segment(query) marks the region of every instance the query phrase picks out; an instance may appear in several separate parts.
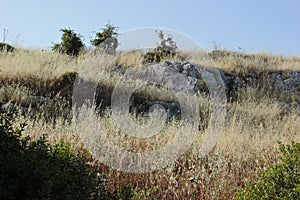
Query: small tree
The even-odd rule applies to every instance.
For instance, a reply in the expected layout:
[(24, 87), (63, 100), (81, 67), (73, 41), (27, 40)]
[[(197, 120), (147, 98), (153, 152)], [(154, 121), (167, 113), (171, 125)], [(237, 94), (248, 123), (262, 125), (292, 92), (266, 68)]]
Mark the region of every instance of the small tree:
[(61, 32), (63, 32), (63, 34), (61, 38), (61, 43), (55, 44), (54, 45), (52, 48), (53, 51), (55, 51), (63, 53), (67, 53), (68, 55), (77, 56), (84, 47), (84, 45), (82, 41), (81, 40), (80, 35), (77, 34), (73, 31), (75, 30), (65, 29), (60, 29)]
[(160, 40), (160, 44), (157, 48), (157, 50), (163, 51), (171, 55), (175, 55), (176, 53), (178, 48), (175, 41), (173, 41), (173, 37), (170, 35), (169, 34), (167, 38), (165, 38), (165, 36), (162, 30), (156, 30), (157, 35), (158, 33), (158, 37)]
[[(160, 44), (153, 50), (146, 53), (144, 57), (144, 63), (160, 62), (162, 59), (167, 58), (173, 58), (176, 56), (178, 56), (178, 48), (175, 41), (174, 41), (172, 36), (170, 35), (167, 36), (167, 38), (165, 38), (165, 35), (162, 30), (156, 30), (157, 35), (160, 40)], [(179, 57), (182, 59), (183, 59), (183, 57)]]
[(107, 51), (110, 52), (115, 52), (115, 51), (118, 46), (118, 38), (117, 40), (118, 32), (117, 34), (118, 27), (115, 26), (108, 23), (105, 28), (102, 29), (102, 32), (97, 32), (95, 38), (92, 40), (91, 41), (92, 45), (96, 47), (101, 47)]

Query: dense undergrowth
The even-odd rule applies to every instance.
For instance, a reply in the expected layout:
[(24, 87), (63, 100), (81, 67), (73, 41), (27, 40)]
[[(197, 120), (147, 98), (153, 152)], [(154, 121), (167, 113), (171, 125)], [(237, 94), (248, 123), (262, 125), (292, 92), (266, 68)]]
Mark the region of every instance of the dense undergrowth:
[(280, 144), (280, 150), (282, 154), (280, 157), (281, 162), (272, 165), (265, 171), (261, 171), (258, 176), (252, 181), (248, 181), (245, 188), (240, 190), (236, 194), (236, 199), (245, 199), (243, 200), (252, 199), (281, 199), (289, 200), (292, 199), (299, 199), (300, 195), (300, 143), (293, 142), (289, 145)]
[(83, 149), (71, 150), (71, 143), (62, 141), (55, 144), (50, 144), (47, 140), (46, 135), (42, 135), (38, 140), (31, 141), (29, 136), (25, 137), (21, 135), (25, 127), (25, 123), (15, 126), (14, 121), (16, 114), (15, 112), (6, 112), (1, 109), (0, 118), (0, 199), (84, 199), (130, 199), (133, 194), (129, 186), (120, 190), (110, 191), (107, 190), (105, 174), (102, 174), (98, 166), (89, 162), (89, 153)]

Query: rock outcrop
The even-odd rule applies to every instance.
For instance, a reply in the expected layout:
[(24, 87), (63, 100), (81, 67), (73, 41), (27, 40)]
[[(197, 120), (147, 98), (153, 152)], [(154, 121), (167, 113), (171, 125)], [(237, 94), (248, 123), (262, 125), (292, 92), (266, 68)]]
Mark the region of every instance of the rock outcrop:
[[(270, 91), (286, 98), (290, 96), (293, 102), (283, 102), (283, 108), (300, 107), (300, 71), (296, 71), (290, 70), (274, 72), (269, 72), (262, 75), (255, 72), (250, 72), (244, 76), (237, 76), (226, 74), (220, 69), (215, 68), (213, 69), (219, 73), (225, 88), (226, 96), (228, 101), (234, 101), (239, 91), (248, 87), (252, 87), (260, 89), (264, 88), (268, 88)], [(203, 76), (203, 71), (211, 69), (209, 68), (205, 69), (204, 67), (188, 62), (171, 62), (167, 61), (158, 65), (163, 68), (163, 72), (166, 72), (166, 78), (175, 79), (173, 83), (177, 91), (182, 90), (185, 86), (176, 81), (176, 74), (181, 74), (182, 76), (191, 87), (191, 92), (195, 94), (201, 95), (204, 97), (208, 97), (212, 91), (209, 91), (207, 81)], [(180, 105), (178, 101), (168, 101), (157, 96), (156, 98), (149, 98), (136, 95), (133, 98), (130, 111), (142, 114), (143, 115), (149, 111), (151, 107), (156, 104), (162, 106), (167, 112), (167, 116), (168, 120), (179, 117), (181, 113)], [(39, 107), (48, 107), (53, 104), (51, 99), (40, 96), (28, 96), (26, 100), (27, 104), (25, 105), (21, 104), (21, 102), (0, 102), (1, 107), (4, 109), (11, 109), (17, 106), (19, 111), (22, 115), (30, 114), (32, 116), (32, 110), (39, 110)], [(113, 88), (107, 88), (99, 86), (96, 93), (96, 105), (100, 107), (101, 106), (100, 110), (103, 109), (110, 108), (111, 104), (111, 95)], [(64, 85), (64, 90), (71, 90), (75, 80), (74, 76), (73, 78), (66, 81), (61, 80), (61, 84), (57, 83), (57, 85)], [(65, 91), (65, 93), (72, 93), (72, 91)], [(122, 72), (123, 74), (127, 72)]]
[[(239, 76), (227, 75), (220, 69), (214, 69), (219, 71), (226, 91), (227, 100), (234, 101), (237, 96), (239, 91), (248, 87), (255, 87), (259, 89), (267, 89), (271, 91), (275, 94), (288, 96), (296, 96), (300, 97), (300, 71), (294, 71), (290, 70), (278, 72), (269, 72), (263, 75), (259, 75), (254, 72), (250, 72), (250, 73), (243, 77)], [(208, 96), (211, 91), (208, 89), (206, 81), (201, 73), (198, 69), (205, 69), (204, 67), (195, 65), (195, 64), (188, 62), (168, 62), (168, 61), (161, 64), (165, 71), (170, 70), (182, 74), (193, 88), (193, 91), (204, 96)], [(180, 105), (176, 102), (172, 102), (160, 101), (158, 96), (158, 99), (152, 100), (145, 99), (135, 104), (136, 108), (134, 112), (144, 113), (149, 111), (149, 108), (155, 104), (161, 105), (165, 108), (168, 113), (168, 119), (171, 119), (180, 115)], [(290, 102), (283, 102), (282, 105), (283, 108), (292, 107), (300, 107), (300, 102), (288, 103)], [(182, 85), (178, 85), (178, 88), (182, 87)]]

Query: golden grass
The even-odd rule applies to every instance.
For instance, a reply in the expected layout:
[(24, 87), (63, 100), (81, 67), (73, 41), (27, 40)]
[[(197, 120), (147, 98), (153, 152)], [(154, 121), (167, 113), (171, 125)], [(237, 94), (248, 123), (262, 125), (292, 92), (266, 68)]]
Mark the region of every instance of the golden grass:
[[(84, 60), (89, 58), (93, 53), (93, 51), (85, 53), (76, 58), (50, 51), (34, 50), (27, 50), (21, 49), (12, 53), (0, 53), (0, 70), (2, 76), (30, 76), (34, 75), (39, 77), (50, 78), (59, 76), (67, 72), (78, 71), (79, 68)], [(293, 57), (286, 57), (279, 55), (274, 56), (271, 54), (266, 53), (246, 54), (241, 54), (225, 51), (225, 56), (218, 56), (215, 60), (211, 59), (209, 53), (204, 51), (197, 51), (195, 52), (181, 52), (188, 60), (206, 66), (212, 66), (214, 65), (222, 69), (227, 72), (232, 72), (245, 74), (250, 71), (254, 71), (258, 72), (265, 71), (294, 70), (300, 70), (300, 58), (295, 56)], [(116, 63), (123, 67), (138, 66), (142, 64), (143, 55), (140, 49), (132, 52), (125, 52), (118, 54), (115, 58)]]
[[(278, 149), (277, 140), (288, 144), (291, 140), (300, 141), (300, 122), (299, 113), (295, 110), (284, 116), (280, 116), (280, 109), (277, 104), (270, 104), (267, 102), (255, 103), (257, 102), (245, 102), (241, 105), (236, 103), (231, 104), (225, 125), (222, 131), (215, 147), (208, 156), (198, 159), (197, 154), (201, 146), (204, 137), (203, 132), (199, 132), (200, 136), (196, 138), (191, 148), (173, 164), (163, 169), (145, 174), (137, 174), (125, 173), (102, 166), (108, 177), (110, 188), (118, 188), (130, 184), (138, 191), (142, 190), (145, 191), (152, 188), (159, 188), (150, 195), (154, 198), (168, 199), (173, 198), (178, 199), (185, 198), (200, 199), (204, 198), (209, 199), (231, 199), (238, 186), (243, 186), (245, 179), (252, 179), (258, 169), (266, 169), (267, 166), (277, 161), (278, 157)], [(166, 137), (157, 137), (147, 144), (142, 141), (138, 141), (129, 139), (113, 119), (107, 116), (103, 118), (99, 119), (100, 126), (105, 129), (114, 144), (131, 151), (142, 151), (160, 148), (158, 144), (163, 145), (169, 139), (167, 135), (172, 136), (177, 130), (176, 124), (172, 124), (171, 126), (164, 129), (162, 133)], [(28, 120), (28, 125), (25, 133), (30, 136), (36, 138), (42, 133), (48, 133), (50, 142), (54, 142), (63, 139), (72, 142), (73, 149), (82, 147), (82, 143), (75, 130), (73, 125), (67, 125), (59, 122), (55, 127), (48, 124), (34, 124)], [(85, 124), (84, 129), (90, 128), (90, 124)]]
[[(286, 112), (278, 100), (267, 97), (265, 92), (252, 87), (240, 92), (236, 102), (229, 102), (226, 121), (216, 145), (207, 156), (199, 158), (197, 155), (205, 136), (204, 131), (200, 130), (190, 149), (174, 163), (163, 169), (143, 174), (132, 174), (114, 170), (100, 164), (102, 170), (107, 174), (110, 189), (132, 185), (136, 192), (136, 199), (233, 199), (233, 195), (239, 186), (244, 186), (245, 179), (251, 179), (255, 176), (258, 169), (265, 169), (269, 165), (277, 161), (279, 156), (277, 141), (288, 143), (292, 140), (300, 143), (300, 114), (299, 109), (291, 109)], [(38, 77), (45, 80), (56, 78), (67, 72), (78, 70), (87, 55), (82, 55), (78, 58), (73, 58), (51, 52), (34, 50), (35, 51), (20, 51), (0, 57), (0, 69), (1, 77), (9, 80), (9, 77)], [(230, 55), (216, 59), (216, 65), (227, 72), (242, 75), (252, 71), (260, 72), (282, 70), (300, 70), (300, 58), (285, 58), (281, 56), (272, 56), (268, 54), (258, 54), (244, 57), (228, 54)], [(141, 152), (147, 150), (159, 149), (173, 136), (178, 127), (176, 123), (171, 123), (169, 127), (163, 129), (163, 137), (155, 136), (148, 142), (137, 140), (127, 137), (121, 127), (120, 128), (109, 114), (99, 120), (99, 124), (108, 134), (114, 144), (131, 151)], [(47, 133), (50, 143), (63, 139), (71, 142), (74, 149), (84, 146), (75, 129), (74, 124), (67, 124), (62, 117), (58, 118), (55, 126), (42, 120), (35, 121), (20, 117), (19, 121), (24, 121), (28, 124), (25, 133), (34, 139), (39, 137), (43, 133)], [(27, 96), (32, 95), (30, 88), (23, 87), (17, 83), (8, 85), (1, 85), (0, 90), (0, 102), (12, 99), (23, 99)], [(141, 62), (140, 52), (125, 54), (116, 59), (122, 66), (133, 67)], [(199, 64), (210, 66), (214, 64), (206, 52), (189, 52), (188, 59)], [(112, 87), (122, 76), (112, 77), (108, 72), (100, 82), (108, 87)], [(84, 124), (83, 129), (89, 130), (92, 124)], [(153, 90), (154, 95), (162, 95), (163, 91), (157, 93)]]
[[(255, 176), (258, 169), (265, 169), (271, 164), (278, 161), (278, 147), (277, 140), (287, 144), (292, 140), (300, 143), (300, 123), (299, 110), (292, 109), (288, 114), (282, 114), (280, 103), (275, 101), (271, 102), (267, 99), (253, 100), (245, 100), (241, 102), (228, 103), (229, 110), (226, 117), (226, 121), (216, 145), (206, 157), (198, 157), (198, 152), (202, 145), (204, 136), (204, 131), (199, 131), (190, 149), (174, 163), (163, 169), (143, 174), (134, 174), (122, 172), (102, 166), (102, 170), (107, 174), (110, 189), (127, 186), (129, 184), (133, 186), (137, 192), (142, 193), (152, 188), (154, 190), (149, 196), (160, 199), (180, 199), (184, 198), (199, 199), (231, 199), (238, 186), (243, 186), (246, 179), (251, 179)], [(129, 151), (137, 152), (150, 151), (160, 148), (171, 138), (178, 129), (177, 123), (172, 123), (160, 133), (163, 137), (157, 136), (152, 138), (147, 142), (130, 138), (124, 132), (123, 128), (118, 126), (116, 122), (109, 114), (104, 117), (99, 119), (99, 124), (105, 131), (112, 142), (116, 145)], [(37, 139), (41, 133), (49, 133), (48, 137), (51, 143), (63, 139), (71, 142), (74, 149), (83, 147), (82, 142), (75, 130), (73, 124), (65, 124), (61, 118), (55, 126), (49, 124), (27, 120), (28, 125), (25, 134)], [(83, 130), (89, 130), (92, 124), (88, 123), (82, 126)], [(138, 195), (137, 199), (142, 198)]]
[(288, 70), (300, 70), (300, 57), (285, 57), (280, 55), (274, 56), (270, 54), (265, 53), (249, 54), (243, 54), (229, 53), (228, 55), (215, 59), (215, 65), (227, 72), (237, 75), (246, 75), (250, 72), (255, 72), (258, 74), (265, 72), (270, 72)]
[(23, 77), (30, 76), (36, 76), (40, 78), (44, 78), (47, 79), (56, 77), (70, 71), (77, 71), (79, 66), (79, 61), (75, 58), (62, 54), (56, 53), (51, 51), (33, 50), (26, 50), (20, 49), (15, 52), (6, 54), (2, 53), (0, 55), (0, 70), (1, 76), (6, 76), (10, 77), (19, 76)]
[(134, 51), (121, 53), (119, 57), (117, 58), (116, 62), (121, 66), (126, 66), (124, 67), (133, 66), (138, 66), (142, 65), (143, 61), (143, 52), (141, 50), (138, 50)]

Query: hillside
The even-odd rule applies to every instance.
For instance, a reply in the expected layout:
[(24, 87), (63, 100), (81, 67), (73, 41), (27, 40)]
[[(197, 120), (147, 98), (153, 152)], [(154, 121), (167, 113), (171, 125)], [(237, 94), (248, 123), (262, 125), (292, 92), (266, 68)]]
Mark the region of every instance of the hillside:
[[(128, 173), (112, 169), (100, 164), (101, 170), (107, 174), (109, 189), (119, 188), (131, 184), (136, 191), (149, 191), (151, 197), (168, 199), (192, 196), (196, 199), (232, 199), (238, 187), (244, 187), (246, 179), (253, 179), (258, 169), (264, 169), (272, 163), (277, 163), (279, 154), (277, 140), (288, 144), (292, 140), (300, 143), (300, 58), (279, 56), (264, 53), (250, 54), (221, 50), (210, 52), (184, 52), (186, 60), (163, 60), (160, 65), (164, 67), (164, 72), (168, 72), (168, 78), (182, 76), (189, 84), (201, 100), (200, 107), (201, 123), (194, 138), (192, 146), (173, 163), (162, 169), (142, 174)], [(88, 144), (81, 139), (75, 130), (72, 108), (73, 85), (87, 77), (78, 76), (87, 65), (89, 59), (93, 58), (93, 52), (87, 52), (77, 57), (73, 57), (48, 51), (22, 49), (12, 52), (0, 54), (0, 106), (6, 109), (17, 108), (20, 114), (17, 120), (24, 121), (28, 124), (24, 134), (29, 135), (32, 139), (37, 138), (43, 133), (48, 133), (49, 141), (53, 143), (63, 138), (72, 143), (72, 148), (78, 149), (83, 146), (90, 151), (92, 143)], [(158, 149), (172, 139), (179, 128), (177, 123), (182, 117), (180, 107), (181, 102), (173, 92), (165, 88), (163, 84), (152, 84), (146, 85), (134, 92), (130, 100), (130, 114), (136, 117), (139, 124), (139, 118), (149, 117), (149, 112), (152, 105), (157, 104), (167, 108), (170, 119), (174, 116), (161, 131), (164, 136), (156, 135), (146, 141), (128, 137), (125, 132), (112, 117), (111, 112), (113, 92), (117, 83), (131, 71), (140, 71), (143, 59), (143, 53), (139, 51), (133, 51), (106, 57), (100, 55), (98, 61), (103, 64), (104, 68), (95, 69), (104, 72), (98, 80), (89, 77), (88, 81), (81, 84), (83, 92), (87, 86), (95, 86), (95, 104), (92, 108), (99, 112), (99, 123), (113, 143), (129, 151), (136, 152), (143, 152)], [(209, 106), (209, 98), (213, 94), (205, 80), (197, 71), (198, 67), (211, 73), (211, 65), (219, 73), (224, 83), (224, 88), (226, 99), (226, 116), (218, 140), (208, 154), (202, 157), (197, 156), (203, 142), (212, 112)], [(121, 88), (124, 93), (131, 91), (130, 84)], [(91, 129), (91, 124), (83, 124), (81, 131)], [(175, 88), (181, 91), (182, 86), (174, 81)], [(87, 71), (98, 72), (93, 69), (87, 68)]]

